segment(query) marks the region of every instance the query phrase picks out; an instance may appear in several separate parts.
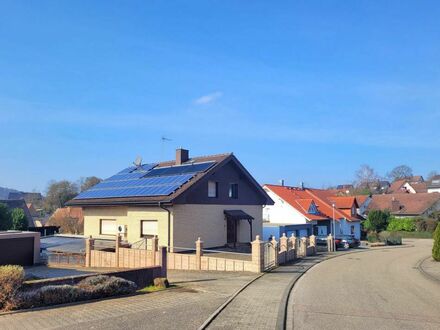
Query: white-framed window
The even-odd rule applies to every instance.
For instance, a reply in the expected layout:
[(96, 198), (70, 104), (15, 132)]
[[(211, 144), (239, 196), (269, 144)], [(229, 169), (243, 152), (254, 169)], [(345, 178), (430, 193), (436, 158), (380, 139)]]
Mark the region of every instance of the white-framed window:
[(229, 198), (236, 199), (238, 199), (238, 184), (236, 183), (230, 183), (229, 188)]
[(100, 219), (100, 235), (111, 235), (113, 236), (117, 234), (117, 227), (116, 220), (114, 219)]
[(213, 198), (217, 198), (218, 196), (218, 182), (214, 181), (208, 181), (208, 197)]
[(156, 220), (141, 220), (141, 237), (144, 237), (151, 238), (155, 236), (158, 236), (158, 221)]

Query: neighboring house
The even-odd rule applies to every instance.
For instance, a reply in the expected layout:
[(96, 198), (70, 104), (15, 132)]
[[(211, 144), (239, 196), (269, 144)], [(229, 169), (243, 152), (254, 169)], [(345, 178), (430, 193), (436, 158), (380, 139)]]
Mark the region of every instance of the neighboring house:
[(400, 179), (402, 180), (397, 180), (391, 184), (391, 187), (389, 188), (388, 193), (392, 194), (403, 193), (409, 193), (413, 194), (420, 193), (426, 193), (427, 191), (427, 183), (423, 181), (418, 181), (407, 179)]
[(205, 247), (216, 247), (241, 243), (248, 243), (262, 233), (262, 207), (273, 203), (266, 193), (233, 154), (225, 154), (190, 158), (188, 150), (178, 149), (176, 153), (176, 159), (172, 161), (134, 166), (127, 168), (80, 194), (68, 203), (68, 205), (82, 207), (84, 214), (84, 235), (99, 238), (114, 238), (119, 231), (127, 242), (134, 243), (145, 237), (158, 236), (160, 245), (184, 249), (193, 248), (198, 237), (202, 238)]
[(26, 203), (32, 203), (36, 210), (41, 209), (43, 206), (44, 199), (41, 193), (35, 192), (26, 192), (14, 191), (9, 193), (8, 199), (14, 200), (19, 199), (24, 199)]
[(440, 193), (428, 193), (404, 194), (398, 193), (400, 194), (373, 195), (371, 203), (368, 206), (368, 211), (373, 210), (389, 210), (391, 214), (397, 217), (405, 217), (428, 216), (432, 213), (440, 210)]
[(428, 183), (427, 187), (427, 191), (428, 193), (439, 192), (440, 194), (440, 175), (435, 175), (437, 176), (432, 177), (430, 181)]
[(358, 186), (358, 189), (363, 190), (367, 190), (374, 194), (380, 194), (388, 192), (389, 189), (391, 185), (389, 181), (383, 180), (378, 180), (376, 181), (367, 183), (363, 183)]
[[(359, 238), (360, 236), (360, 219), (357, 215), (357, 211), (358, 205), (355, 197), (345, 196), (335, 196), (335, 190), (324, 190), (272, 185), (267, 184), (262, 186), (274, 202), (274, 206), (266, 206), (264, 209), (264, 215), (265, 227), (284, 226), (287, 235), (293, 233), (297, 236), (304, 236), (312, 234), (319, 235), (326, 235), (332, 232), (333, 220), (333, 213), (335, 220), (336, 234), (352, 234)], [(333, 210), (333, 203), (335, 207)]]
[(355, 189), (354, 188), (353, 184), (341, 184), (343, 185), (338, 185), (336, 189), (348, 195), (348, 194), (353, 193), (351, 192)]
[(34, 227), (35, 226), (33, 218), (24, 200), (22, 199), (13, 200), (7, 199), (9, 200), (0, 200), (0, 203), (2, 203), (6, 205), (11, 212), (14, 208), (19, 208), (23, 210), (28, 222), (28, 226), (30, 227)]

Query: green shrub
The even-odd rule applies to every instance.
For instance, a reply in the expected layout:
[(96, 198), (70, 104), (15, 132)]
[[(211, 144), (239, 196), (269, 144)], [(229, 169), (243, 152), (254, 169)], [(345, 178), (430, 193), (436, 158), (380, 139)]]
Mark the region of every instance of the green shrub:
[(416, 226), (415, 221), (413, 218), (397, 218), (391, 217), (388, 224), (387, 229), (387, 231), (406, 231), (410, 232), (416, 230)]
[(0, 266), (0, 310), (10, 310), (15, 308), (16, 304), (16, 298), (18, 291), (21, 287), (23, 283), (24, 279), (24, 271), (21, 266), (9, 265), (4, 266)]
[(14, 208), (11, 213), (12, 225), (12, 229), (14, 230), (18, 230), (23, 231), (28, 229), (28, 220), (22, 208)]
[(75, 286), (69, 285), (50, 285), (42, 287), (38, 289), (20, 293), (17, 300), (19, 308), (30, 308), (42, 306), (60, 304), (86, 300), (103, 298), (107, 297), (132, 293), (136, 291), (137, 287), (135, 283), (121, 278), (99, 275), (86, 278)]
[(416, 227), (416, 231), (425, 232), (423, 231), (434, 232), (436, 228), (439, 221), (435, 219), (430, 218), (426, 218), (420, 217), (421, 218), (417, 218), (415, 222)]
[(94, 298), (98, 298), (107, 297), (132, 293), (136, 291), (137, 287), (135, 283), (121, 278), (116, 277), (112, 277), (101, 275), (90, 277), (85, 279), (78, 284), (78, 287), (86, 291)]
[(432, 256), (434, 260), (439, 261), (440, 261), (440, 226), (438, 225), (435, 231), (433, 236), (434, 238), (434, 243), (432, 251)]
[(402, 237), (396, 233), (394, 232), (393, 232), (384, 231), (379, 234), (379, 240), (387, 245), (401, 245), (402, 243)]
[(368, 214), (367, 220), (363, 223), (364, 228), (369, 231), (372, 231), (379, 232), (386, 229), (387, 228), (390, 215), (389, 211), (385, 210), (386, 211), (378, 210), (371, 210)]
[(373, 243), (375, 243), (379, 241), (379, 237), (377, 233), (375, 232), (370, 232), (367, 234), (367, 238), (368, 242)]

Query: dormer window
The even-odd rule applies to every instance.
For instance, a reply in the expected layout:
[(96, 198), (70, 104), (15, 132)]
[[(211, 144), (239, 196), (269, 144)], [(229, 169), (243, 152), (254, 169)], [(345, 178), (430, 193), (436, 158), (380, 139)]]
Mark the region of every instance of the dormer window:
[(308, 212), (310, 214), (318, 214), (318, 210), (314, 202), (312, 202), (309, 207)]

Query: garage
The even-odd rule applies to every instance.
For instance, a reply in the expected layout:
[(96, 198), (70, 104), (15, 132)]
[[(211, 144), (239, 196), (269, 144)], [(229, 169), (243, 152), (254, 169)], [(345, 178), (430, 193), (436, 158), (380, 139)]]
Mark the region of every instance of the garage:
[(39, 233), (29, 232), (7, 232), (0, 232), (0, 265), (16, 265), (29, 266), (33, 265), (39, 261), (40, 238)]

